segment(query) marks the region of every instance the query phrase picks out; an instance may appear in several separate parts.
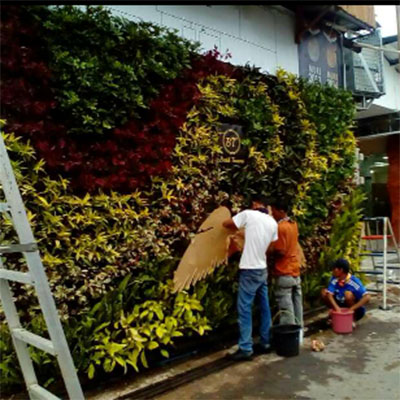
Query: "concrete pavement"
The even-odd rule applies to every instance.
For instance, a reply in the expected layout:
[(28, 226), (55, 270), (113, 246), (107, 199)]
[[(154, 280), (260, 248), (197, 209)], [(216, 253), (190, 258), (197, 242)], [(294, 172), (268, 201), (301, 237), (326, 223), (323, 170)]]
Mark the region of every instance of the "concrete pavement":
[[(343, 335), (336, 334), (329, 328), (304, 339), (299, 357), (283, 358), (273, 353), (258, 356), (252, 361), (233, 364), (158, 395), (152, 398), (159, 400), (216, 400), (220, 399), (235, 400), (283, 399), (316, 400), (334, 399), (339, 400), (400, 400), (400, 288), (389, 284), (388, 295), (388, 303), (391, 308), (386, 311), (378, 309), (382, 302), (381, 293), (373, 296), (366, 315), (351, 334)], [(122, 377), (118, 382), (100, 384), (97, 389), (86, 391), (85, 395), (88, 400), (107, 400), (151, 398), (140, 394), (140, 390), (152, 386), (160, 387), (167, 380), (178, 382), (180, 376), (195, 370), (202, 369), (206, 370), (228, 352), (236, 351), (236, 345), (228, 350), (222, 350), (203, 355), (199, 354), (185, 361), (146, 371), (139, 375)], [(311, 351), (311, 342), (314, 338), (322, 340), (326, 346), (324, 351), (319, 353)], [(317, 315), (312, 319), (318, 321), (321, 315)]]
[[(223, 370), (212, 374), (157, 397), (157, 400), (172, 400), (181, 399), (194, 400), (241, 399), (245, 400), (272, 399), (287, 399), (318, 400), (322, 399), (365, 400), (400, 400), (400, 293), (396, 287), (395, 292), (390, 295), (391, 310), (384, 311), (377, 308), (370, 310), (352, 334), (338, 335), (329, 329), (305, 339), (300, 355), (292, 358), (282, 358), (272, 354), (258, 356), (253, 361), (239, 363)], [(322, 340), (326, 346), (324, 351), (317, 353), (310, 350), (311, 341), (314, 337)], [(378, 298), (372, 302), (377, 304)]]

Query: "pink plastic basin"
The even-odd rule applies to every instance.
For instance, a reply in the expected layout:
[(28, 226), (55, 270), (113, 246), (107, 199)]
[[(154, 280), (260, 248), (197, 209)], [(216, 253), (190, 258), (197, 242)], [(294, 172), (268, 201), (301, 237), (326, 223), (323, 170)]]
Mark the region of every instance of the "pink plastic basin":
[(339, 333), (351, 333), (353, 329), (353, 319), (354, 311), (350, 311), (350, 310), (346, 308), (342, 308), (340, 313), (336, 311), (332, 310), (331, 309), (332, 324), (332, 328), (334, 332)]

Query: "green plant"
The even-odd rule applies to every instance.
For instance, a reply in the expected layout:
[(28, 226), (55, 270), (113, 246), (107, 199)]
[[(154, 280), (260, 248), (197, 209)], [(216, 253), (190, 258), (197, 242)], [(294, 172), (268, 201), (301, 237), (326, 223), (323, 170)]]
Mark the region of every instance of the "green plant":
[(307, 306), (309, 307), (319, 301), (321, 288), (327, 287), (331, 275), (331, 265), (334, 260), (344, 257), (349, 260), (352, 270), (357, 271), (360, 266), (361, 259), (359, 255), (359, 247), (360, 243), (362, 222), (362, 204), (365, 199), (365, 195), (358, 189), (352, 192), (348, 195), (343, 196), (341, 206), (336, 209), (334, 215), (331, 225), (328, 230), (329, 234), (328, 238), (320, 244), (319, 251), (318, 265), (303, 275), (302, 280), (303, 295)]
[[(102, 182), (74, 189), (62, 170), (52, 169), (35, 150), (43, 148), (55, 159), (48, 134), (50, 115), (46, 115), (46, 129), (38, 135), (23, 136), (8, 133), (4, 136), (22, 194), (79, 374), (95, 377), (115, 370), (142, 369), (154, 355), (168, 356), (177, 338), (205, 334), (212, 329), (234, 323), (237, 287), (236, 260), (219, 268), (189, 291), (176, 294), (172, 292), (171, 276), (189, 242), (208, 213), (229, 197), (235, 212), (243, 208), (249, 196), (257, 192), (290, 199), (293, 216), (298, 220), (308, 266), (302, 280), (306, 301), (316, 299), (327, 275), (326, 264), (340, 253), (351, 257), (353, 266), (357, 266), (357, 242), (360, 200), (351, 182), (355, 142), (351, 129), (354, 107), (350, 94), (327, 86), (311, 84), (281, 70), (274, 76), (260, 74), (255, 68), (214, 67), (217, 62), (213, 55), (195, 56), (195, 46), (162, 29), (149, 24), (135, 24), (113, 18), (103, 9), (89, 7), (86, 12), (71, 7), (26, 7), (39, 22), (43, 56), (50, 63), (52, 91), (60, 104), (49, 114), (67, 125), (62, 135), (51, 137), (63, 148), (70, 146), (64, 164), (85, 173), (83, 159), (76, 151), (86, 145), (95, 169), (111, 160), (111, 176), (125, 192), (103, 191), (98, 187), (114, 188)], [(225, 164), (219, 138), (220, 125), (227, 122), (242, 125), (244, 132), (242, 144), (249, 153), (245, 164)], [(2, 321), (1, 355), (2, 385), (17, 384), (19, 374), (7, 331)], [(16, 301), (21, 310), (21, 319), (38, 334), (46, 332), (36, 304), (31, 301), (32, 291), (23, 292), (16, 290)], [(156, 143), (163, 155), (162, 174), (150, 174), (140, 190), (130, 190), (125, 165), (129, 163), (133, 171), (156, 170), (154, 152), (149, 143)], [(54, 378), (52, 362), (33, 350), (34, 361), (44, 381)], [(10, 222), (2, 219), (0, 223), (0, 242), (9, 243), (16, 239)], [(116, 134), (135, 138), (133, 142), (121, 139), (124, 151), (131, 152), (127, 159), (111, 139)], [(21, 259), (11, 257), (7, 261), (9, 269), (21, 269)], [(168, 107), (170, 98), (175, 99), (174, 107)], [(128, 125), (114, 130), (129, 119)], [(192, 56), (192, 70), (187, 69)], [(187, 97), (197, 101), (182, 101)], [(183, 89), (182, 97), (175, 95)]]
[(15, 351), (13, 351), (13, 345), (10, 333), (7, 325), (3, 323), (0, 323), (0, 353), (1, 357), (0, 364), (1, 378), (2, 386), (7, 386), (8, 388), (12, 388), (21, 384), (21, 373)]
[(41, 34), (48, 47), (49, 65), (52, 71), (53, 89), (60, 108), (68, 124), (69, 134), (104, 134), (114, 128), (123, 125), (134, 117), (140, 117), (141, 111), (148, 107), (149, 103), (159, 92), (162, 84), (177, 77), (183, 69), (189, 67), (191, 57), (197, 46), (162, 27), (144, 22), (135, 23), (125, 19), (112, 16), (106, 8), (88, 5), (86, 11), (74, 6), (57, 6), (52, 8), (42, 7), (32, 8), (31, 12), (41, 25)]
[(346, 193), (349, 179), (354, 174), (354, 158), (356, 145), (354, 136), (350, 130), (352, 126), (355, 113), (355, 106), (351, 93), (328, 85), (319, 85), (313, 84), (301, 78), (299, 84), (309, 120), (313, 123), (318, 134), (317, 147), (317, 152), (327, 166), (320, 171), (321, 178), (311, 183), (310, 190), (310, 195), (307, 201), (307, 214), (299, 221), (301, 234), (305, 237), (310, 235), (314, 227), (327, 219), (329, 215), (329, 208), (325, 204), (332, 204), (335, 200), (337, 193)]
[(354, 190), (352, 193), (344, 198), (343, 205), (334, 219), (328, 244), (322, 250), (319, 260), (320, 268), (324, 269), (328, 268), (333, 261), (339, 257), (343, 257), (348, 259), (353, 270), (357, 270), (360, 265), (359, 247), (360, 245), (362, 223), (361, 220), (363, 211), (362, 204), (365, 199), (365, 195), (359, 190)]
[[(186, 331), (194, 331), (201, 335), (207, 330), (211, 329), (206, 319), (199, 314), (203, 309), (198, 300), (182, 292), (177, 295), (173, 303), (166, 301), (147, 301), (134, 307), (132, 311), (128, 313), (122, 311), (119, 320), (112, 326), (108, 323), (103, 324), (94, 331), (94, 343), (93, 352), (88, 370), (89, 377), (93, 377), (97, 365), (102, 365), (106, 372), (112, 371), (118, 363), (126, 371), (129, 364), (138, 372), (139, 359), (143, 367), (148, 367), (146, 353), (157, 348), (164, 357), (169, 357), (169, 353), (165, 347), (173, 345), (173, 338), (183, 336)], [(166, 298), (171, 287), (171, 283), (167, 283), (163, 289), (167, 291)]]

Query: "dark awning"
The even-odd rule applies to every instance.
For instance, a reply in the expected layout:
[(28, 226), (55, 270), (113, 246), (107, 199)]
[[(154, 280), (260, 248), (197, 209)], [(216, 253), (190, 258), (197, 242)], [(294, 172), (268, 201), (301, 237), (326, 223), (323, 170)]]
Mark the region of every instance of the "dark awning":
[(335, 5), (292, 5), (284, 6), (297, 14), (295, 15), (301, 15), (305, 17), (309, 21), (317, 20), (320, 15), (323, 15), (323, 20), (331, 22), (337, 25), (340, 25), (348, 29), (353, 31), (366, 30), (370, 31), (374, 30), (374, 27), (367, 23), (354, 16), (343, 9), (339, 6)]

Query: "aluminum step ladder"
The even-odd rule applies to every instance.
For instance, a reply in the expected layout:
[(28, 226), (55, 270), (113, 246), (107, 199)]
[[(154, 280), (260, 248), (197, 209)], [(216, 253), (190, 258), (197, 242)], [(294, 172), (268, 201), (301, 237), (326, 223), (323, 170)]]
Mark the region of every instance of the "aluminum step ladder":
[[(382, 292), (383, 296), (383, 300), (382, 309), (387, 310), (387, 284), (400, 284), (400, 278), (398, 274), (400, 273), (400, 251), (390, 221), (388, 217), (372, 217), (363, 219), (364, 223), (361, 239), (365, 241), (367, 248), (365, 252), (361, 252), (359, 256), (367, 256), (371, 258), (373, 270), (360, 270), (356, 273), (374, 276), (378, 278), (383, 277), (375, 280), (376, 285), (375, 289), (369, 288), (368, 291), (375, 292)], [(394, 259), (388, 262), (388, 255), (396, 255), (396, 260)], [(392, 250), (388, 251), (388, 241), (392, 242)], [(376, 261), (377, 258), (383, 259), (381, 264)], [(382, 283), (382, 289), (379, 288)]]
[[(30, 355), (28, 345), (31, 345), (55, 356), (58, 362), (68, 395), (71, 400), (83, 400), (84, 396), (81, 387), (64, 333), (50, 288), (42, 263), (38, 248), (33, 235), (11, 165), (2, 135), (0, 131), (0, 183), (7, 203), (0, 203), (0, 212), (5, 213), (11, 220), (19, 239), (19, 243), (0, 247), (0, 296), (6, 319), (11, 333), (12, 339), (29, 395), (31, 399), (59, 399), (55, 395), (39, 385)], [(17, 282), (34, 286), (47, 327), (50, 340), (28, 331), (22, 327), (10, 287), (9, 281)], [(27, 263), (28, 271), (24, 273), (5, 269), (1, 256), (8, 253), (22, 253)]]

